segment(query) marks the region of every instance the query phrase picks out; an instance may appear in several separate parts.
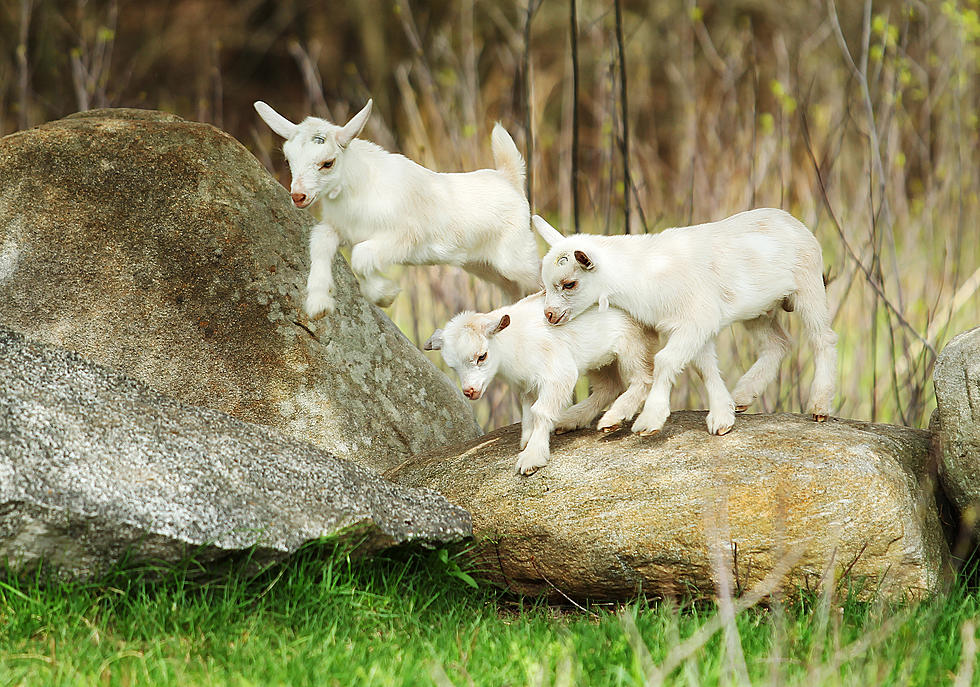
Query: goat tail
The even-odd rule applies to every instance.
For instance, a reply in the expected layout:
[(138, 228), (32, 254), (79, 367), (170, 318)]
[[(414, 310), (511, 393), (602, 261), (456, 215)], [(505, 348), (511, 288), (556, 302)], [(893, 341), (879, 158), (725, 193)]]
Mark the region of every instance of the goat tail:
[(525, 176), (526, 172), (524, 160), (512, 138), (498, 121), (493, 128), (491, 140), (491, 144), (495, 168), (523, 195), (525, 195)]

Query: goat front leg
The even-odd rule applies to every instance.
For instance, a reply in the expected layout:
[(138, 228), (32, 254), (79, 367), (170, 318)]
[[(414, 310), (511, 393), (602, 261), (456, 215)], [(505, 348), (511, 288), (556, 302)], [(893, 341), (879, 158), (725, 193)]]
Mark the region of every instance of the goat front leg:
[(381, 274), (392, 265), (403, 262), (405, 257), (401, 251), (393, 250), (392, 242), (375, 238), (358, 243), (354, 246), (351, 253), (351, 268), (360, 279), (362, 294), (379, 307), (389, 307), (401, 289), (395, 282)]
[(521, 394), (520, 399), (522, 408), (521, 423), (521, 430), (520, 449), (523, 450), (527, 445), (530, 438), (532, 429), (531, 414), (531, 406), (533, 402), (533, 397), (527, 394)]
[(723, 435), (727, 433), (733, 428), (735, 419), (735, 404), (721, 376), (718, 366), (715, 344), (714, 340), (710, 340), (702, 348), (693, 360), (695, 366), (703, 380), (708, 398), (708, 410), (706, 421), (708, 432), (714, 435)]
[(547, 464), (550, 453), (550, 436), (561, 409), (568, 405), (575, 381), (573, 377), (571, 384), (545, 389), (529, 409), (530, 419), (530, 432), (526, 446), (518, 455), (516, 467), (518, 473), (528, 476)]
[(632, 426), (632, 431), (641, 436), (649, 436), (661, 431), (670, 413), (669, 403), (671, 390), (677, 376), (706, 343), (709, 336), (694, 327), (689, 326), (676, 329), (670, 336), (667, 342), (654, 358), (653, 384), (642, 411)]
[(332, 267), (340, 239), (336, 231), (329, 224), (319, 223), (312, 228), (310, 238), (310, 272), (308, 277), (305, 307), (308, 316), (315, 320), (335, 310), (334, 292), (334, 282)]

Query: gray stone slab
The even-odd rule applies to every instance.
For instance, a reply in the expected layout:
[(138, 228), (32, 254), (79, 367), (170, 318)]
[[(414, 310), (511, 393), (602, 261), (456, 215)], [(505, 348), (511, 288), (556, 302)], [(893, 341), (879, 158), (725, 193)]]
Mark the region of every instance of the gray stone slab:
[(409, 541), (430, 544), (459, 541), (470, 534), (470, 516), (433, 491), (395, 486), (372, 471), (263, 426), (246, 423), (215, 410), (189, 406), (157, 392), (122, 373), (90, 363), (74, 353), (37, 343), (0, 325), (0, 558), (19, 570), (30, 569), (42, 560), (68, 577), (98, 574), (127, 556), (176, 562), (192, 552), (204, 563), (253, 546), (257, 560), (283, 557), (309, 541), (347, 531), (366, 553)]

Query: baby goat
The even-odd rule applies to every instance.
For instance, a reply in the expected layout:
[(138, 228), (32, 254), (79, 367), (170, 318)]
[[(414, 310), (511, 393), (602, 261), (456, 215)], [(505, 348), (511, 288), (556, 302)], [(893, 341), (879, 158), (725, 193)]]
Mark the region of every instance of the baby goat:
[(261, 101), (253, 103), (256, 110), (274, 132), (286, 139), (283, 149), (292, 174), (291, 196), (296, 207), (313, 209), (320, 221), (312, 228), (310, 240), (311, 268), (307, 285), (306, 312), (314, 319), (334, 310), (332, 264), (338, 245), (352, 245), (351, 268), (361, 279), (361, 290), (368, 299), (383, 307), (390, 305), (401, 289), (381, 273), (393, 265), (453, 264), (500, 286), (513, 299), (537, 290), (540, 265), (534, 235), (530, 228), (529, 207), (524, 192), (525, 164), (512, 139), (499, 123), (493, 128), (491, 142), (496, 168), (463, 173), (437, 173), (358, 137), (372, 109), (372, 100), (343, 127), (310, 116), (297, 126)]
[[(457, 372), (465, 396), (475, 400), (482, 396), (491, 380), (499, 373), (518, 390), (522, 407), (522, 434), (516, 467), (520, 474), (529, 474), (546, 465), (549, 455), (549, 436), (553, 428), (559, 433), (585, 427), (608, 405), (613, 404), (598, 422), (599, 430), (611, 431), (636, 415), (649, 389), (652, 379), (652, 362), (656, 337), (619, 310), (588, 309), (565, 327), (555, 328), (544, 322), (544, 294), (539, 293), (486, 314), (466, 312), (454, 316), (443, 330), (437, 330), (424, 346), (425, 350), (441, 350), (444, 361)], [(568, 409), (578, 377), (587, 371), (592, 385), (590, 397)]]
[[(823, 421), (830, 413), (835, 391), (837, 335), (832, 331), (823, 280), (821, 247), (811, 232), (794, 217), (778, 209), (759, 209), (738, 214), (721, 221), (663, 231), (654, 235), (620, 236), (562, 235), (541, 218), (535, 215), (533, 224), (551, 247), (542, 264), (542, 276), (546, 289), (545, 316), (552, 325), (567, 326), (598, 302), (600, 310), (612, 306), (623, 309), (641, 323), (658, 331), (667, 341), (655, 357), (653, 386), (632, 431), (645, 436), (660, 431), (669, 415), (669, 394), (676, 377), (691, 361), (704, 381), (708, 398), (707, 431), (722, 436), (734, 426), (734, 411), (744, 411), (776, 376), (781, 359), (789, 348), (789, 338), (776, 319), (776, 309), (797, 310), (815, 351), (815, 373), (808, 406), (816, 421)], [(744, 321), (760, 350), (760, 357), (738, 381), (732, 398), (719, 372), (714, 341), (721, 329), (736, 321)]]

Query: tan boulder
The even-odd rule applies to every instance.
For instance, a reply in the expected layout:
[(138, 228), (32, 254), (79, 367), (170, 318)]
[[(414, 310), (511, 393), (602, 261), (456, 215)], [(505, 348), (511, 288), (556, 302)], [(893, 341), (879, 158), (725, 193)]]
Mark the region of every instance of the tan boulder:
[(222, 410), (241, 420), (267, 425), (343, 457), (382, 470), (417, 452), (478, 436), (479, 429), (461, 392), (412, 345), (384, 313), (363, 299), (342, 256), (335, 261), (337, 313), (312, 323), (302, 313), (308, 264), (307, 236), (312, 216), (294, 208), (286, 191), (238, 141), (216, 128), (159, 112), (135, 110), (100, 110), (77, 115), (0, 138), (0, 321), (42, 342), (69, 348), (100, 364), (118, 368), (181, 402)]
[(553, 438), (550, 464), (529, 478), (515, 473), (519, 427), (507, 427), (465, 444), (416, 456), (385, 474), (400, 484), (433, 488), (471, 513), (478, 555), (487, 574), (517, 592), (557, 597), (623, 599), (642, 591), (659, 596), (713, 596), (719, 578), (710, 552), (720, 550), (723, 570), (735, 590), (752, 588), (783, 561), (793, 563), (782, 581), (782, 589), (817, 588), (825, 574), (843, 577), (867, 591), (878, 587), (890, 596), (921, 595), (941, 589), (952, 577), (949, 554), (939, 523), (929, 471), (930, 433), (902, 427), (841, 420), (820, 424), (793, 414), (740, 416), (732, 433), (718, 438), (704, 432), (704, 412), (683, 411), (672, 414), (662, 434), (644, 439), (623, 431), (604, 437), (588, 430)]

